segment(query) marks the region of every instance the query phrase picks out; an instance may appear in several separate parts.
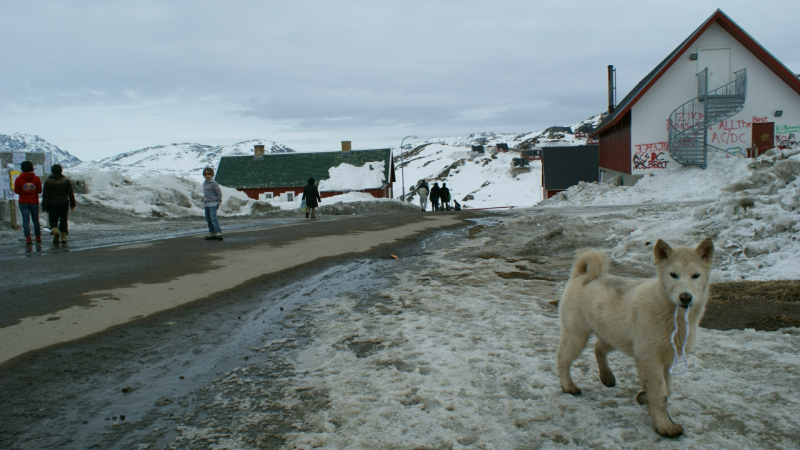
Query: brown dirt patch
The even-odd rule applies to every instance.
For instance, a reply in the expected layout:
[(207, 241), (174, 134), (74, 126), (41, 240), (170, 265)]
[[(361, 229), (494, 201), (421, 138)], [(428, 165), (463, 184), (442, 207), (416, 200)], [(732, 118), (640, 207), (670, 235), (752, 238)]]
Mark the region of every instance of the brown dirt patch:
[(720, 283), (712, 284), (710, 292), (708, 307), (701, 323), (703, 327), (723, 330), (753, 328), (757, 330), (772, 331), (789, 327), (800, 327), (800, 281), (788, 280), (778, 281), (747, 281)]
[(478, 225), (473, 227), (468, 230), (468, 236), (466, 236), (470, 239), (476, 238), (477, 236), (476, 235), (482, 231), (488, 228), (484, 225)]

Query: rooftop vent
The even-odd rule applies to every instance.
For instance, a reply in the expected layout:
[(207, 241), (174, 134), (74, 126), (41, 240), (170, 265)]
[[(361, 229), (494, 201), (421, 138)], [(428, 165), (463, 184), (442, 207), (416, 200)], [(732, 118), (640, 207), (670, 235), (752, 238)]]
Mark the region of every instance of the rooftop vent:
[(254, 159), (263, 159), (263, 157), (265, 153), (265, 146), (263, 145), (254, 145)]

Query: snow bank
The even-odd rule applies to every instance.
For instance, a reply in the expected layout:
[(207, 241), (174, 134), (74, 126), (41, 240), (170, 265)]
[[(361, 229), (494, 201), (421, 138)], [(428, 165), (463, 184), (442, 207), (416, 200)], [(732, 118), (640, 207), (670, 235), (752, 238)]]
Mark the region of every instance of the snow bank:
[[(137, 177), (131, 176), (120, 171), (110, 171), (93, 170), (66, 173), (73, 183), (79, 203), (86, 205), (97, 204), (126, 213), (147, 217), (171, 217), (204, 216), (202, 201), (203, 196), (201, 184), (191, 179), (167, 174), (144, 174)], [(268, 203), (255, 201), (247, 197), (244, 193), (222, 186), (223, 202), (219, 210), (219, 216), (248, 215), (255, 211), (265, 211), (273, 208)]]
[[(386, 198), (377, 198), (368, 193), (362, 192), (350, 192), (323, 198), (319, 208), (323, 208), (326, 206), (341, 203), (384, 202), (396, 203), (399, 205), (403, 205), (402, 201)], [(279, 208), (282, 210), (297, 210), (301, 207), (302, 195), (296, 197), (296, 200), (292, 202), (276, 202), (272, 205)], [(415, 211), (418, 208), (414, 207)]]
[(709, 154), (709, 168), (705, 170), (698, 167), (686, 167), (675, 164), (658, 173), (652, 173), (643, 177), (633, 186), (615, 186), (603, 183), (582, 183), (572, 187), (548, 200), (545, 205), (549, 206), (560, 205), (587, 205), (634, 204), (648, 202), (666, 202), (704, 200), (713, 200), (724, 194), (723, 189), (734, 181), (745, 179), (750, 173), (747, 161), (739, 158), (728, 157), (724, 154), (716, 152)]
[(319, 181), (319, 188), (320, 192), (329, 191), (344, 191), (364, 189), (380, 189), (385, 183), (385, 164), (381, 161), (376, 162), (369, 162), (360, 167), (345, 163), (329, 169), (329, 179)]
[(797, 179), (800, 174), (800, 155), (795, 151), (772, 150), (757, 159), (728, 158), (720, 154), (711, 154), (708, 170), (681, 167), (648, 177), (629, 187), (616, 187), (607, 184), (581, 183), (547, 201), (546, 206), (653, 203), (683, 201), (708, 200), (706, 205), (684, 207), (675, 212), (666, 212), (653, 219), (642, 218), (627, 223), (625, 235), (619, 236), (610, 231), (609, 240), (620, 240), (610, 254), (619, 261), (650, 261), (651, 249), (644, 244), (662, 239), (683, 244), (699, 242), (704, 236), (712, 237), (719, 248), (716, 265), (722, 269), (714, 273), (718, 281), (800, 279), (800, 187)]

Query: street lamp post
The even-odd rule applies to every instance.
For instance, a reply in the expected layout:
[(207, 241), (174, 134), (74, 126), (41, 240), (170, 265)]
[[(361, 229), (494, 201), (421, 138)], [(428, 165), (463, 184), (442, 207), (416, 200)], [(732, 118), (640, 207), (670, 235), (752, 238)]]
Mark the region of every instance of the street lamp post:
[(403, 147), (403, 143), (405, 139), (409, 138), (413, 139), (417, 139), (419, 137), (415, 135), (411, 135), (403, 138), (401, 142), (400, 150), (401, 154), (401, 168), (402, 188), (403, 192), (402, 190), (403, 201), (405, 201), (405, 196), (407, 195), (405, 190), (404, 177), (404, 164)]

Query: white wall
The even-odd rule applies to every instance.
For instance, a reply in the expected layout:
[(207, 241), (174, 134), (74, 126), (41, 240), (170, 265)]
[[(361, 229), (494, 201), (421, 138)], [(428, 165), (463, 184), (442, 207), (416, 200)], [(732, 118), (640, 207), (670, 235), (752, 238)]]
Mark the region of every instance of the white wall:
[[(698, 61), (690, 60), (689, 54), (698, 53), (701, 48), (731, 47), (731, 82), (734, 72), (743, 68), (747, 68), (747, 99), (743, 110), (724, 122), (709, 128), (708, 143), (717, 147), (744, 154), (744, 149), (751, 146), (751, 126), (754, 121), (774, 122), (776, 126), (776, 141), (783, 135), (794, 134), (800, 142), (800, 95), (795, 92), (721, 27), (715, 23), (666, 71), (658, 81), (632, 108), (631, 150), (632, 160), (632, 173), (639, 174), (668, 169), (680, 165), (669, 157), (667, 150), (667, 120), (672, 112), (683, 103), (697, 96), (697, 73), (703, 70)], [(774, 117), (775, 110), (783, 110), (783, 117)], [(709, 90), (721, 87), (709, 85)], [(800, 68), (789, 68), (799, 73)]]

